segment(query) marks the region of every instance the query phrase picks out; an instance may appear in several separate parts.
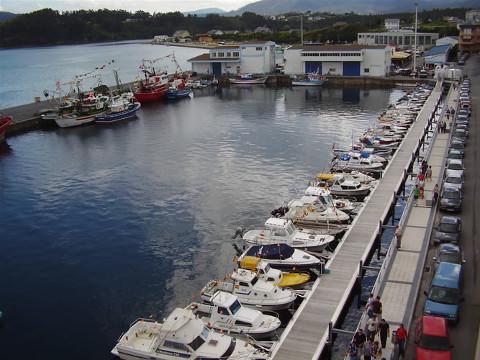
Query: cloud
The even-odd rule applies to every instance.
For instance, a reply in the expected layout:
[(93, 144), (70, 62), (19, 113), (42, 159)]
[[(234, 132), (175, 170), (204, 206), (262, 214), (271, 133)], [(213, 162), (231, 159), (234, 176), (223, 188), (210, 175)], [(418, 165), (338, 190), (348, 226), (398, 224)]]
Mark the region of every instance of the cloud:
[(185, 0), (180, 3), (175, 0), (42, 0), (2, 0), (1, 10), (17, 13), (22, 13), (29, 12), (45, 8), (50, 8), (61, 11), (67, 10), (90, 9), (100, 9), (104, 8), (113, 9), (123, 9), (131, 11), (143, 10), (149, 12), (190, 11), (203, 8), (217, 7), (226, 10), (234, 10), (248, 3), (252, 2), (252, 0)]

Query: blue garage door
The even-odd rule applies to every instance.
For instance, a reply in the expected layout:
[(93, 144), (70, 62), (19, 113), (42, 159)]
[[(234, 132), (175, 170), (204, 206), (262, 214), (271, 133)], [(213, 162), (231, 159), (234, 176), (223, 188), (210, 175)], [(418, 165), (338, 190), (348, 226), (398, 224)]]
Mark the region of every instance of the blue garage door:
[(321, 74), (322, 72), (322, 62), (316, 61), (306, 61), (305, 64), (305, 73), (317, 73)]
[(360, 76), (360, 62), (343, 62), (343, 76)]
[(222, 75), (221, 64), (222, 63), (212, 63), (212, 71), (214, 76), (220, 76)]

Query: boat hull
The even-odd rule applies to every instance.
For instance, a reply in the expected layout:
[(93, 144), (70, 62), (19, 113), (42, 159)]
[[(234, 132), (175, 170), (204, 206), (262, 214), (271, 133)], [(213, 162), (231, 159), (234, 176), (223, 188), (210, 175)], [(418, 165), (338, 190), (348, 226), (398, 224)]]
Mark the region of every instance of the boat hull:
[(5, 136), (7, 128), (11, 123), (12, 121), (12, 117), (10, 116), (2, 116), (0, 119), (0, 143), (1, 143), (5, 140)]
[(134, 93), (134, 96), (138, 102), (142, 103), (147, 103), (154, 102), (162, 100), (165, 96), (167, 92), (168, 88), (167, 86), (164, 86), (151, 91), (138, 91)]
[(326, 82), (323, 80), (305, 80), (303, 81), (292, 81), (292, 86), (306, 86), (310, 87), (315, 86), (321, 86)]
[(189, 97), (192, 90), (189, 88), (185, 89), (175, 90), (168, 90), (166, 94), (167, 99), (170, 100), (175, 100)]
[(95, 117), (99, 114), (94, 114), (82, 116), (79, 116), (74, 114), (71, 114), (67, 115), (60, 115), (55, 118), (55, 121), (58, 126), (64, 128), (73, 127), (82, 125), (92, 123), (95, 121)]
[(131, 108), (121, 112), (117, 113), (100, 115), (95, 117), (95, 123), (104, 124), (114, 123), (120, 121), (130, 119), (135, 117), (137, 112), (141, 106), (141, 104), (139, 103), (135, 103)]
[(267, 78), (265, 77), (262, 78), (254, 79), (230, 79), (230, 83), (232, 84), (245, 85), (252, 85), (265, 84)]

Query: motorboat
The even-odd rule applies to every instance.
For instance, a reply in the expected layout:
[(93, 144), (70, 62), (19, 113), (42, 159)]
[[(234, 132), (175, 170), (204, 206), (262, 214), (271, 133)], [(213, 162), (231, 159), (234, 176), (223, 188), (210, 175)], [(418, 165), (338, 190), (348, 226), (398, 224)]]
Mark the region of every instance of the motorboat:
[(305, 78), (301, 79), (293, 78), (291, 82), (292, 86), (322, 86), (326, 81), (325, 77), (319, 76), (319, 74), (317, 73), (308, 73)]
[(243, 240), (249, 244), (262, 245), (281, 243), (284, 243), (295, 248), (313, 251), (323, 251), (335, 238), (330, 235), (316, 235), (304, 232), (296, 229), (291, 220), (276, 218), (269, 218), (264, 225), (264, 229), (260, 230), (251, 230), (246, 232), (243, 236)]
[(258, 340), (271, 338), (276, 336), (276, 332), (281, 325), (281, 321), (275, 316), (264, 314), (261, 311), (243, 306), (236, 295), (222, 291), (218, 291), (211, 298), (211, 304), (194, 302), (185, 308), (192, 311), (194, 315), (201, 319), (208, 327), (233, 336), (248, 336)]
[(328, 185), (332, 185), (334, 181), (343, 179), (344, 180), (353, 180), (357, 181), (362, 184), (376, 184), (378, 180), (368, 175), (358, 171), (350, 171), (352, 172), (344, 173), (339, 172), (335, 173), (321, 173), (317, 174), (315, 178), (320, 182), (324, 182)]
[(239, 257), (238, 261), (241, 261), (244, 257), (248, 256), (260, 258), (274, 268), (287, 271), (292, 270), (296, 271), (301, 270), (307, 270), (313, 268), (317, 268), (321, 265), (321, 261), (316, 257), (307, 253), (304, 251), (293, 248), (285, 244), (274, 244), (272, 245), (253, 245), (246, 249), (243, 254)]
[(0, 115), (0, 143), (1, 143), (4, 141), (7, 128), (11, 123), (12, 121), (12, 116)]
[(353, 179), (348, 179), (344, 177), (339, 178), (334, 178), (333, 182), (329, 185), (329, 189), (332, 195), (332, 196), (347, 197), (363, 197), (369, 195), (371, 189), (371, 185), (362, 184), (358, 181)]
[(251, 74), (243, 74), (233, 79), (229, 79), (230, 83), (233, 84), (254, 85), (263, 84), (267, 81), (267, 77), (262, 77), (256, 78)]
[(337, 224), (348, 223), (350, 220), (350, 216), (344, 212), (336, 209), (333, 203), (327, 203), (324, 198), (316, 196), (302, 196), (301, 198), (290, 201), (287, 206), (288, 210), (284, 216), (285, 219), (290, 220), (296, 224), (297, 223), (304, 225), (333, 224)]
[(201, 296), (202, 300), (211, 303), (214, 296), (218, 291), (222, 291), (236, 295), (243, 305), (263, 310), (278, 310), (287, 309), (292, 305), (296, 298), (296, 293), (292, 290), (278, 287), (262, 279), (259, 279), (255, 272), (244, 269), (238, 269), (233, 271), (229, 280), (210, 280), (207, 284), (201, 291)]
[(358, 209), (359, 205), (349, 200), (350, 199), (333, 198), (331, 194), (326, 185), (322, 186), (316, 186), (312, 185), (307, 187), (305, 191), (305, 196), (316, 196), (321, 197), (327, 201), (333, 204), (336, 209), (344, 212), (348, 214), (355, 213)]
[(60, 111), (54, 119), (58, 126), (64, 128), (82, 125), (94, 122), (96, 117), (105, 113), (108, 107), (109, 97), (104, 95), (96, 96), (91, 92), (88, 96), (77, 103), (76, 108), (73, 112), (66, 112)]
[(236, 339), (226, 334), (222, 334), (210, 329), (189, 309), (176, 308), (163, 323), (148, 319), (137, 319), (125, 333), (121, 335), (111, 353), (121, 359), (128, 360), (136, 360), (140, 359), (151, 360), (173, 360), (196, 359), (268, 359), (268, 352), (255, 347), (240, 339)]
[(283, 272), (277, 269), (273, 269), (270, 264), (257, 257), (244, 256), (238, 263), (240, 268), (256, 272), (258, 277), (268, 282), (271, 282), (275, 285), (282, 288), (285, 287), (295, 288), (304, 286), (308, 282), (310, 281), (310, 274), (302, 272)]
[(185, 82), (183, 78), (175, 78), (170, 82), (170, 86), (167, 91), (166, 96), (168, 100), (176, 100), (184, 98), (189, 98), (191, 93), (192, 93), (192, 89), (189, 87), (187, 87)]
[(381, 162), (375, 162), (370, 158), (365, 158), (353, 159), (349, 154), (344, 154), (334, 159), (332, 162), (331, 168), (333, 172), (342, 171), (350, 171), (354, 170), (364, 172), (378, 172), (382, 170), (384, 166)]

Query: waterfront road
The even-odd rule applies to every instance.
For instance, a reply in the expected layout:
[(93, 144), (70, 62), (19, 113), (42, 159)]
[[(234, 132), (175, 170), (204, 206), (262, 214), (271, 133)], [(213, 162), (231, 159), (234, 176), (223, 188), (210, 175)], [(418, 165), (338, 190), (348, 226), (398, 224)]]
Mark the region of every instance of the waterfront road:
[[(462, 211), (460, 215), (463, 221), (463, 227), (461, 241), (466, 261), (464, 265), (464, 287), (463, 291), (464, 299), (461, 305), (460, 322), (455, 326), (450, 326), (451, 338), (453, 347), (453, 359), (463, 360), (474, 359), (480, 320), (480, 263), (480, 240), (477, 232), (480, 228), (480, 209), (477, 210), (477, 206), (480, 202), (480, 168), (479, 164), (480, 156), (480, 111), (479, 107), (480, 95), (480, 55), (474, 55), (466, 62), (465, 71), (471, 79), (472, 113), (470, 124), (470, 137), (466, 150), (465, 165), (466, 171), (465, 192)], [(421, 316), (425, 297), (422, 292), (428, 288), (433, 273), (432, 266), (433, 248), (431, 248), (428, 257), (416, 306), (415, 317)], [(414, 359), (414, 351), (413, 336), (410, 336), (407, 354), (408, 359)], [(442, 214), (440, 212), (437, 216), (437, 221)], [(413, 326), (409, 333), (413, 335)]]

